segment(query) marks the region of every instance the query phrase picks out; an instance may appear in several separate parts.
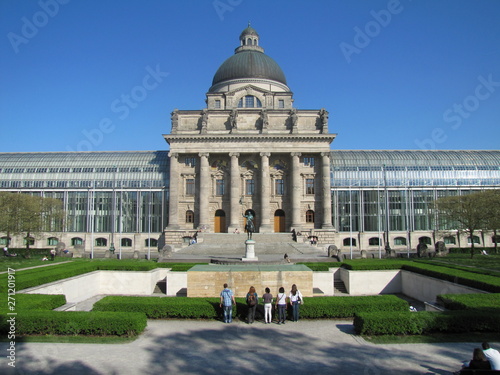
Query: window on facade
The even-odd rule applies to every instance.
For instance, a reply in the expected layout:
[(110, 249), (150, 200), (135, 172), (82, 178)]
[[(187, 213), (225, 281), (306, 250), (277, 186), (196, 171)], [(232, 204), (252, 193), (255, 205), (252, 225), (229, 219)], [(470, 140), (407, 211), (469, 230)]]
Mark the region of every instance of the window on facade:
[(284, 100), (280, 99), (278, 101), (278, 108), (283, 109), (284, 107)]
[(103, 247), (107, 246), (107, 239), (105, 238), (96, 238), (95, 241), (95, 246), (99, 247)]
[(352, 238), (344, 238), (343, 240), (343, 244), (344, 246), (348, 246), (353, 245), (351, 246), (356, 246), (356, 239)]
[(216, 195), (220, 196), (224, 195), (224, 180), (222, 179), (217, 179), (216, 182)]
[(78, 237), (75, 237), (71, 239), (71, 246), (80, 245), (84, 244), (83, 243), (83, 239)]
[(306, 194), (311, 195), (315, 194), (314, 193), (314, 179), (306, 179)]
[(187, 210), (186, 213), (186, 223), (194, 223), (194, 212), (191, 210)]
[(380, 245), (380, 238), (376, 237), (373, 237), (369, 239), (369, 245), (372, 246), (376, 246)]
[(307, 210), (306, 213), (306, 222), (309, 223), (314, 223), (314, 211), (312, 210)]
[(185, 157), (185, 164), (186, 166), (195, 167), (196, 165), (196, 157)]
[(304, 157), (303, 160), (304, 165), (307, 166), (313, 167), (315, 164), (315, 158), (313, 157)]
[(276, 179), (275, 182), (275, 194), (278, 195), (284, 195), (284, 180), (282, 179)]
[(158, 245), (158, 240), (156, 239), (146, 239), (145, 242), (145, 246), (148, 247), (157, 247)]
[(10, 238), (9, 238), (5, 236), (0, 238), (0, 245), (5, 246), (9, 246), (10, 244)]
[(500, 236), (498, 235), (494, 236), (492, 236), (491, 239), (493, 244), (498, 243), (496, 244), (500, 244)]
[(432, 241), (430, 237), (424, 236), (425, 237), (420, 237), (419, 239), (419, 243), (422, 243), (426, 245), (431, 245), (432, 243)]
[(58, 243), (58, 239), (54, 237), (49, 237), (47, 240), (47, 245), (50, 246), (56, 246)]
[(456, 238), (452, 236), (447, 236), (443, 238), (443, 240), (445, 244), (454, 245), (456, 244)]
[(24, 245), (27, 245), (29, 242), (30, 247), (31, 246), (35, 244), (35, 239), (32, 237), (26, 237), (28, 238), (24, 238)]
[(215, 100), (215, 107), (216, 109), (220, 109), (221, 107), (221, 101), (219, 100)]
[[(480, 244), (480, 240), (478, 236), (473, 236), (474, 245), (475, 244)], [(471, 238), (469, 235), (467, 239), (468, 244), (472, 244)]]
[(255, 188), (254, 184), (254, 180), (252, 179), (249, 179), (245, 180), (245, 195), (253, 195), (254, 193), (254, 188)]
[(399, 245), (406, 245), (407, 243), (407, 241), (405, 237), (396, 237), (394, 240), (394, 245), (398, 246)]
[(251, 95), (248, 95), (243, 98), (240, 99), (238, 103), (238, 108), (244, 108), (242, 107), (249, 108), (259, 108), (263, 107), (261, 101), (257, 98)]
[(194, 195), (195, 193), (195, 180), (193, 179), (186, 179), (186, 195)]
[(124, 247), (131, 247), (132, 245), (132, 240), (129, 238), (122, 238), (121, 241), (121, 246)]

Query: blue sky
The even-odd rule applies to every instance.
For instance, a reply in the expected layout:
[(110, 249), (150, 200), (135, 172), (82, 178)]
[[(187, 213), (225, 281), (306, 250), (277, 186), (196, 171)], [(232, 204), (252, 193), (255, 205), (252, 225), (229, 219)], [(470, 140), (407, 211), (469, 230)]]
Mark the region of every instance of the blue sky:
[(327, 109), (330, 113), (329, 131), (338, 134), (331, 149), (498, 149), (500, 132), (500, 0), (334, 0), (314, 1), (292, 0), (201, 0), (165, 1), (0, 0), (0, 121), (3, 152), (62, 151), (166, 150), (168, 146), (161, 135), (170, 132), (170, 112), (174, 109), (203, 109), (207, 90), (217, 69), (239, 44), (238, 37), (249, 21), (260, 34), (260, 45), (283, 69), (298, 109)]

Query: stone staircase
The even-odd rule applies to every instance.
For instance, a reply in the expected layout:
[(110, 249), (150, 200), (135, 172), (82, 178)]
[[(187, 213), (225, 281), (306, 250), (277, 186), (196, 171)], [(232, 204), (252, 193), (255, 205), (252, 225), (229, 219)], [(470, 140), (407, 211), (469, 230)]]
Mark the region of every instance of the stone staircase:
[[(176, 252), (177, 254), (202, 255), (224, 256), (240, 254), (244, 255), (246, 250), (245, 246), (245, 242), (247, 238), (247, 234), (209, 233), (202, 233), (198, 235), (198, 243), (186, 247)], [(283, 255), (286, 253), (290, 256), (300, 254), (316, 254), (322, 249), (305, 243), (298, 243), (293, 240), (291, 234), (285, 233), (254, 233), (252, 238), (255, 242), (255, 249), (256, 255), (269, 254), (279, 254)]]
[(334, 280), (334, 293), (335, 295), (344, 294), (348, 295), (348, 292), (343, 281), (339, 280)]

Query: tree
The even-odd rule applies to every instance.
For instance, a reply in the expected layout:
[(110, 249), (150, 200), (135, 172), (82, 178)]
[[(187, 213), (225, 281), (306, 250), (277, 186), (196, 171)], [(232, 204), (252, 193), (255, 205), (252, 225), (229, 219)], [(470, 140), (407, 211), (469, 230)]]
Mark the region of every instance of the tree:
[(483, 192), (479, 192), (460, 196), (448, 196), (437, 199), (434, 203), (435, 207), (438, 211), (439, 217), (449, 222), (455, 222), (458, 226), (458, 230), (467, 233), (471, 240), (471, 258), (473, 258), (474, 252), (474, 232), (485, 227), (487, 214), (484, 209), (485, 204), (484, 201)]
[(27, 251), (26, 256), (29, 257), (30, 239), (32, 236), (36, 237), (45, 232), (60, 230), (63, 225), (63, 220), (65, 216), (61, 201), (57, 199), (16, 193), (6, 193), (2, 192), (0, 196), (0, 202), (3, 203), (3, 209), (0, 215), (0, 231), (6, 232), (8, 237), (11, 235), (23, 235), (26, 239), (26, 247)]
[(493, 189), (491, 190), (486, 190), (480, 194), (482, 194), (482, 203), (486, 216), (485, 221), (485, 225), (484, 229), (492, 231), (494, 240), (495, 253), (498, 253), (498, 233), (500, 229), (500, 189)]

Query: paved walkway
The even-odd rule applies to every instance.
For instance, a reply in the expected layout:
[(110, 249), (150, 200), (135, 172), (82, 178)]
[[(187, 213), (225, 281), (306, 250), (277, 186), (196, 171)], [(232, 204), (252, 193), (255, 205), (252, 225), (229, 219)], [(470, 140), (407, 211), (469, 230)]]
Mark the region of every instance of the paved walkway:
[[(449, 374), (460, 367), (461, 361), (469, 359), (474, 347), (478, 347), (479, 343), (409, 344), (373, 345), (354, 335), (351, 322), (328, 320), (289, 322), (285, 325), (256, 323), (249, 325), (239, 322), (225, 324), (215, 321), (162, 320), (149, 322), (146, 331), (134, 342), (123, 344), (76, 344), (16, 343), (16, 369), (7, 366), (8, 343), (0, 343), (0, 373), (8, 375), (21, 374), (123, 375), (134, 374), (260, 374), (354, 374), (358, 375), (411, 374)], [(498, 348), (499, 343), (491, 345)]]

